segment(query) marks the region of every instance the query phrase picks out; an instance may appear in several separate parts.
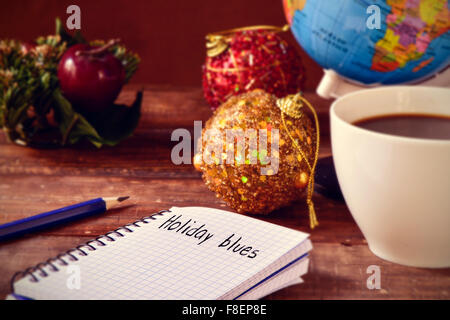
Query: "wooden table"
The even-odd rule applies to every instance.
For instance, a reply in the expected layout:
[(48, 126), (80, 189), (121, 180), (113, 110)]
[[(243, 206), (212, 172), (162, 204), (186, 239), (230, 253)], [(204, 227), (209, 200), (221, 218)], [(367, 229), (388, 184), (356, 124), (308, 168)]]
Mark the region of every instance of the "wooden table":
[[(153, 86), (127, 86), (118, 99), (127, 104), (133, 100), (136, 89), (145, 88), (141, 121), (133, 136), (116, 147), (95, 148), (87, 145), (55, 150), (41, 150), (26, 148), (8, 143), (4, 135), (0, 133), (0, 224), (99, 196), (115, 196), (130, 195), (129, 205), (102, 215), (0, 244), (0, 296), (4, 297), (9, 291), (9, 280), (14, 273), (43, 261), (92, 238), (156, 211), (174, 206), (204, 206), (227, 209), (226, 205), (207, 189), (198, 173), (189, 165), (175, 166), (170, 159), (171, 148), (176, 144), (169, 139), (174, 128), (186, 128), (193, 132), (193, 120), (207, 120), (211, 112), (204, 102), (200, 88), (189, 88)], [(409, 268), (383, 261), (372, 254), (344, 202), (334, 201), (316, 194), (315, 202), (320, 224), (311, 234), (314, 247), (309, 273), (304, 277), (305, 282), (282, 290), (271, 295), (267, 299), (450, 299), (450, 270)], [(309, 232), (307, 210), (303, 200), (261, 219), (303, 231)], [(321, 156), (330, 155), (330, 146), (328, 112), (330, 101), (323, 100), (309, 92), (306, 97), (317, 107), (321, 125), (322, 137)], [(381, 270), (381, 289), (368, 290), (367, 285), (367, 267), (377, 265)]]

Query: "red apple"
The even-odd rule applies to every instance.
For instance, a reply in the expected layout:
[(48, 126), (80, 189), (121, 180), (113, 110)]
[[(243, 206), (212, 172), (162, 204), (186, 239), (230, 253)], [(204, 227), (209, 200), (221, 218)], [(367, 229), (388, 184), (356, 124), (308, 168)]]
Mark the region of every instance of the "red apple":
[(109, 46), (101, 47), (93, 47), (86, 44), (78, 44), (69, 48), (64, 54), (59, 62), (57, 74), (63, 94), (72, 104), (74, 108), (80, 111), (96, 112), (101, 111), (111, 106), (120, 92), (125, 80), (125, 69), (120, 60), (107, 50)]

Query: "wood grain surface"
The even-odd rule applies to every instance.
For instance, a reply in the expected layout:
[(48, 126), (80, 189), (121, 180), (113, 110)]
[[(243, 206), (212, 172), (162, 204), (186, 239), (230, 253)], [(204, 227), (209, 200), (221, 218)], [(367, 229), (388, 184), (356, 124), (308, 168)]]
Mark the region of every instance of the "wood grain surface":
[[(0, 298), (8, 294), (10, 278), (17, 271), (23, 270), (102, 234), (154, 212), (174, 206), (204, 206), (227, 209), (226, 205), (207, 189), (198, 173), (189, 165), (174, 166), (170, 158), (171, 149), (177, 143), (170, 140), (171, 132), (176, 128), (185, 128), (193, 132), (193, 120), (206, 120), (211, 114), (203, 99), (200, 88), (140, 85), (132, 85), (124, 89), (119, 99), (125, 103), (131, 102), (137, 89), (145, 89), (142, 116), (139, 126), (133, 136), (116, 147), (95, 148), (86, 143), (72, 148), (45, 150), (25, 148), (8, 143), (4, 135), (0, 133), (0, 224), (100, 196), (132, 196), (123, 206), (101, 215), (6, 242), (0, 244)], [(331, 200), (316, 193), (315, 202), (320, 226), (313, 231), (309, 231), (307, 209), (303, 201), (259, 218), (288, 227), (311, 233), (314, 248), (312, 253), (309, 273), (304, 277), (305, 282), (282, 290), (271, 295), (266, 299), (450, 299), (450, 269), (425, 269), (405, 267), (381, 260), (372, 254), (344, 202)], [(321, 156), (331, 155), (328, 112), (330, 101), (322, 100), (313, 93), (307, 93), (306, 97), (316, 106), (319, 114), (322, 136)], [(381, 290), (368, 290), (367, 285), (367, 268), (374, 264), (381, 268)]]

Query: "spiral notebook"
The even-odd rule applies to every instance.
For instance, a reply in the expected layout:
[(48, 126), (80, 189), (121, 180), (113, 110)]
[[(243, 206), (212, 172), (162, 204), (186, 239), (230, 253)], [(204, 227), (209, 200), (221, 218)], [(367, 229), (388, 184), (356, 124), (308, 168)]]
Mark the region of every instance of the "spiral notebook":
[(308, 271), (308, 253), (312, 248), (308, 234), (266, 222), (243, 215), (221, 210), (201, 207), (173, 207), (110, 232), (16, 275), (12, 280), (13, 293), (8, 297), (12, 299), (190, 299), (257, 299), (279, 289), (302, 281), (300, 277)]

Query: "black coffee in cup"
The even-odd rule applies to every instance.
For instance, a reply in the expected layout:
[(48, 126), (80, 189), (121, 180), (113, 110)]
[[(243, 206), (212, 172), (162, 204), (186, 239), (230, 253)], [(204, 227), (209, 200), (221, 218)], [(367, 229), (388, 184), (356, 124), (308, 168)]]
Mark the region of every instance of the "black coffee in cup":
[(450, 140), (450, 117), (441, 115), (421, 114), (405, 114), (394, 114), (384, 115), (362, 119), (353, 123), (355, 125), (359, 127), (381, 133), (414, 138), (435, 139), (439, 139)]

